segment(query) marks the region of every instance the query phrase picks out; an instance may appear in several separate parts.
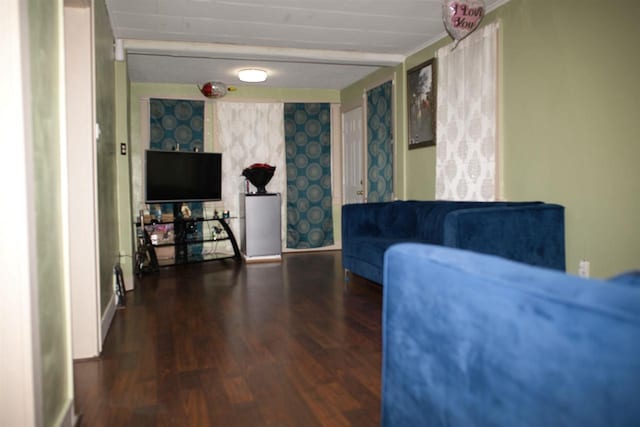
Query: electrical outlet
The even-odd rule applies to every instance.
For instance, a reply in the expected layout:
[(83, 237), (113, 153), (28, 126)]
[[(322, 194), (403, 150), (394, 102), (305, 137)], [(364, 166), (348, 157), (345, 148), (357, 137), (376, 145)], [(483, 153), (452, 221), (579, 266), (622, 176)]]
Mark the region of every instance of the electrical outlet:
[(585, 278), (589, 278), (590, 276), (590, 261), (586, 260), (580, 260), (579, 264), (578, 273), (579, 276)]

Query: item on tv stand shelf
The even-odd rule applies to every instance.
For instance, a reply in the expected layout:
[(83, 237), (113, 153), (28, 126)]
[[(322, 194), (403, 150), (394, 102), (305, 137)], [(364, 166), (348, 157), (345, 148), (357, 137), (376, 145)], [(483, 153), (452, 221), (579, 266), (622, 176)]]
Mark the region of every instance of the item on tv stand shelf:
[(191, 210), (187, 204), (182, 204), (181, 208), (181, 214), (183, 218), (190, 218), (191, 216)]

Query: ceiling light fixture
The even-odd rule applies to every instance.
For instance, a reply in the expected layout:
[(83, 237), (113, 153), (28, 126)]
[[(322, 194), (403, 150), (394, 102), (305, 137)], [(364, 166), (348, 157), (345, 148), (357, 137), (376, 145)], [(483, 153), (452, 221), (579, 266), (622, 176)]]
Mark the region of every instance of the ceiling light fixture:
[(266, 81), (267, 77), (267, 72), (263, 70), (259, 69), (243, 69), (238, 72), (238, 77), (241, 81), (246, 82), (255, 83), (262, 82)]

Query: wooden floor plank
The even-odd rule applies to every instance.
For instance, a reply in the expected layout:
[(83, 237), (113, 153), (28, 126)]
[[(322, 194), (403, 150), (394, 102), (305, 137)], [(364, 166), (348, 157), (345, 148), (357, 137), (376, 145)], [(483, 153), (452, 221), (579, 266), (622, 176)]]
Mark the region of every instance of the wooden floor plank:
[(135, 290), (126, 294), (127, 308), (117, 310), (100, 358), (74, 362), (76, 412), (81, 415), (80, 426), (291, 426), (374, 426), (379, 424), (381, 347), (381, 288), (354, 276), (346, 288), (339, 251), (285, 255), (280, 263), (249, 264), (230, 261), (164, 268), (158, 273), (138, 279)]

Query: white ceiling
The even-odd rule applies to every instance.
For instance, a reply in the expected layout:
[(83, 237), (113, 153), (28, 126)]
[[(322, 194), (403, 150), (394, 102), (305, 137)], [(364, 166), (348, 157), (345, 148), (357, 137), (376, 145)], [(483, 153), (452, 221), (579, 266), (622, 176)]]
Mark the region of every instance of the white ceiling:
[[(445, 35), (442, 19), (442, 0), (267, 0), (106, 0), (115, 38), (123, 39), (127, 54), (129, 77), (133, 82), (196, 83), (217, 80), (236, 86), (246, 85), (237, 80), (236, 74), (239, 69), (255, 66), (267, 70), (271, 77), (262, 85), (272, 87), (341, 89), (369, 74), (381, 66), (399, 64), (406, 57)], [(484, 0), (489, 11), (507, 1), (503, 0)]]

